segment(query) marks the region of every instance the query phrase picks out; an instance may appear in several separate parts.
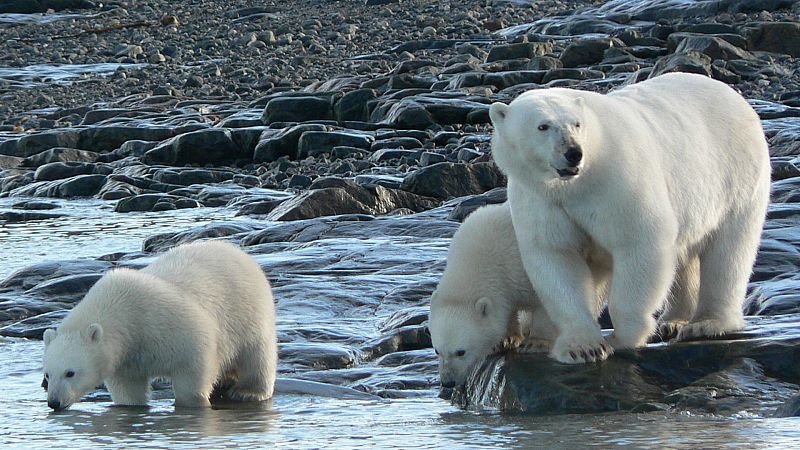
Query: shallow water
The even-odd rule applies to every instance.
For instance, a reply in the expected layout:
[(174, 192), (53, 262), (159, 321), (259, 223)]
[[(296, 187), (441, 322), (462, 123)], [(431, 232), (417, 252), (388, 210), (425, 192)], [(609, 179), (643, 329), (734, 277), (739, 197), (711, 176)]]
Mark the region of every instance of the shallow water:
[(276, 395), (272, 402), (225, 409), (194, 411), (175, 411), (170, 399), (153, 400), (149, 408), (111, 407), (108, 396), (101, 394), (75, 405), (65, 412), (53, 413), (47, 406), (41, 387), (41, 342), (3, 338), (0, 342), (0, 385), (4, 392), (0, 405), (4, 413), (0, 426), (0, 444), (30, 448), (166, 448), (258, 448), (271, 445), (293, 448), (510, 448), (598, 446), (693, 448), (705, 447), (789, 448), (800, 443), (800, 419), (720, 418), (667, 413), (579, 415), (547, 417), (507, 416), (486, 412), (480, 414), (462, 411), (433, 396), (385, 401), (344, 400), (297, 395)]
[(143, 67), (147, 64), (96, 63), (98, 64), (39, 64), (22, 67), (0, 67), (0, 86), (20, 88), (33, 88), (42, 86), (46, 84), (64, 84), (79, 81), (91, 75), (101, 76), (110, 75), (120, 68), (131, 69)]
[[(149, 409), (112, 407), (108, 394), (101, 390), (64, 412), (52, 413), (46, 405), (46, 395), (40, 387), (42, 342), (0, 338), (0, 388), (4, 393), (0, 400), (0, 445), (33, 448), (97, 447), (110, 448), (258, 448), (269, 445), (297, 448), (339, 447), (344, 448), (477, 448), (605, 446), (690, 448), (705, 447), (787, 448), (800, 442), (800, 418), (784, 419), (761, 418), (747, 413), (731, 418), (664, 412), (641, 414), (615, 413), (611, 414), (534, 417), (463, 411), (438, 398), (435, 389), (421, 389), (408, 398), (371, 401), (340, 399), (278, 393), (271, 403), (228, 406), (206, 411), (175, 411), (167, 391), (157, 391)], [(331, 323), (343, 323), (339, 332), (357, 342), (374, 336), (376, 327), (392, 310), (388, 306), (352, 305), (354, 300), (370, 298), (369, 291), (391, 292), (398, 284), (423, 280), (431, 275), (416, 267), (397, 268), (392, 274), (377, 276), (376, 261), (398, 258), (424, 265), (443, 257), (447, 241), (416, 242), (407, 239), (363, 240), (337, 238), (257, 253), (256, 258), (269, 270), (278, 270), (287, 259), (295, 258), (301, 267), (276, 282), (280, 333), (285, 336), (300, 328), (331, 332)], [(116, 214), (103, 201), (58, 201), (68, 216), (58, 219), (0, 226), (0, 278), (23, 266), (48, 259), (95, 257), (116, 251), (131, 252), (140, 250), (142, 238), (156, 233), (187, 229), (206, 222), (232, 218), (233, 212), (220, 207), (152, 214)], [(402, 371), (375, 367), (368, 363), (359, 365), (383, 382), (406, 382)], [(324, 272), (302, 269), (303, 261), (325, 257), (337, 261)], [(326, 309), (313, 302), (311, 287), (330, 293)], [(305, 378), (298, 366), (285, 362), (280, 368), (285, 377), (288, 371)], [(332, 269), (343, 260), (348, 264), (338, 275)], [(2, 198), (0, 205), (7, 207), (12, 201)], [(336, 381), (338, 371), (322, 371), (329, 372)]]

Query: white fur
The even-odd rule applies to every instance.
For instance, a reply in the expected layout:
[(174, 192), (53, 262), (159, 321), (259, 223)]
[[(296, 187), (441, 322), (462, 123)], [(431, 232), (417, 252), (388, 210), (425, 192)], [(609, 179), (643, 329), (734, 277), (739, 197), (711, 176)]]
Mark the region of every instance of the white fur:
[[(46, 375), (49, 405), (63, 410), (104, 381), (116, 405), (146, 405), (150, 381), (158, 376), (172, 380), (177, 406), (196, 407), (209, 406), (209, 396), (215, 382), (230, 378), (235, 380), (229, 393), (233, 398), (243, 400), (264, 400), (272, 396), (277, 364), (277, 349), (273, 298), (270, 285), (257, 263), (234, 245), (219, 241), (206, 241), (179, 246), (167, 252), (142, 270), (118, 269), (104, 275), (69, 314), (57, 330), (47, 330), (45, 334), (44, 370)], [(73, 377), (64, 376), (71, 370)]]
[[(439, 359), (441, 384), (446, 387), (463, 384), (471, 371), (508, 338), (521, 338), (551, 340), (555, 338), (555, 329), (541, 305), (522, 266), (508, 204), (484, 206), (469, 215), (454, 236), (448, 252), (446, 269), (440, 282), (432, 297), (429, 327), (433, 344)], [(518, 315), (519, 311), (525, 311), (530, 322), (521, 328)]]
[[(550, 356), (562, 362), (581, 362), (580, 351), (597, 350), (604, 340), (597, 325), (592, 292), (598, 280), (592, 276), (588, 259), (606, 259), (613, 267), (608, 303), (615, 330), (610, 342), (616, 349), (642, 346), (655, 327), (653, 315), (664, 305), (674, 278), (674, 300), (663, 316), (665, 328), (680, 329), (680, 338), (720, 334), (743, 327), (741, 306), (755, 257), (769, 196), (770, 168), (767, 146), (758, 117), (741, 96), (721, 82), (693, 74), (667, 74), (605, 95), (561, 88), (528, 91), (508, 105), (494, 103), (489, 112), (494, 125), (493, 155), (509, 178), (509, 201), (525, 268), (559, 334)], [(567, 168), (566, 147), (580, 146), (583, 155), (577, 176), (561, 177), (556, 170)], [(538, 130), (546, 122), (550, 129)]]

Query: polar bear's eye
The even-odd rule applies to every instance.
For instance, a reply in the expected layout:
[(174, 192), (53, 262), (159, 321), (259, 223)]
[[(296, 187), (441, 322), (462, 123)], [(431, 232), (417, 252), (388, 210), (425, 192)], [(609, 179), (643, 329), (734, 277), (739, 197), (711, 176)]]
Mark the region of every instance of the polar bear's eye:
[(580, 122), (576, 122), (575, 124), (575, 128), (580, 128), (581, 125)]
[(69, 370), (71, 371), (65, 371), (65, 376), (66, 378), (70, 378), (74, 376), (75, 375), (74, 371)]
[(465, 350), (459, 350), (454, 354), (458, 357), (461, 357), (465, 355)]
[(538, 130), (543, 131), (545, 131), (549, 129), (549, 125), (547, 124), (541, 124), (538, 126)]

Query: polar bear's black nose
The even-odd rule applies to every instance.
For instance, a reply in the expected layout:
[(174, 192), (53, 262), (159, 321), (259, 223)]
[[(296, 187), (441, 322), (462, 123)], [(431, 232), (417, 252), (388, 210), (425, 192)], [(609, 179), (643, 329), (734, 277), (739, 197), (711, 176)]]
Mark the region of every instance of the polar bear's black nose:
[(564, 155), (565, 158), (570, 165), (574, 167), (578, 165), (582, 159), (582, 149), (578, 146), (572, 146), (567, 149)]
[(59, 401), (55, 400), (48, 400), (48, 406), (52, 408), (54, 410), (61, 410), (62, 408), (61, 404)]

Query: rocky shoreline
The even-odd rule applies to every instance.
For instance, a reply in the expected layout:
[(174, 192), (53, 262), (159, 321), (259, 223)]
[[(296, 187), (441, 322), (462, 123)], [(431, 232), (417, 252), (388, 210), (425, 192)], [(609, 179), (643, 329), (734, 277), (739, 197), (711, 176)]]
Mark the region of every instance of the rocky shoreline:
[[(279, 278), (277, 296), (285, 289), (285, 311), (304, 307), (304, 293), (291, 283), (308, 275), (345, 275), (338, 283), (355, 291), (342, 303), (311, 302), (340, 316), (359, 318), (367, 304), (385, 324), (380, 328), (359, 326), (353, 336), (341, 336), (334, 330), (283, 331), (281, 356), (300, 377), (343, 384), (388, 397), (427, 394), (436, 387), (435, 362), (425, 330), (427, 300), (442, 270), (443, 252), (459, 221), (480, 205), (505, 201), (505, 178), (491, 160), (488, 104), (509, 100), (526, 90), (560, 85), (602, 92), (673, 70), (701, 73), (731, 84), (748, 98), (763, 120), (773, 166), (773, 200), (749, 294), (748, 315), (800, 314), (800, 21), (800, 0), (686, 2), (667, 0), (657, 6), (628, 0), (590, 1), (459, 0), (439, 2), (310, 1), (265, 3), (196, 1), (110, 1), (100, 7), (0, 21), (0, 99), (0, 197), (21, 198), (0, 215), (0, 223), (58, 219), (59, 209), (46, 198), (70, 199), (92, 197), (109, 201), (118, 213), (172, 211), (187, 208), (231, 208), (249, 221), (203, 227), (146, 239), (141, 253), (42, 263), (16, 272), (0, 284), (0, 335), (35, 337), (60, 318), (103, 272), (114, 266), (142, 266), (152, 253), (198, 238), (225, 238), (239, 243)], [(348, 250), (337, 246), (340, 239), (366, 246)], [(305, 251), (318, 259), (294, 261)], [(362, 241), (386, 242), (386, 249)], [(399, 270), (408, 278), (391, 280)], [(390, 276), (383, 283), (369, 277)]]

